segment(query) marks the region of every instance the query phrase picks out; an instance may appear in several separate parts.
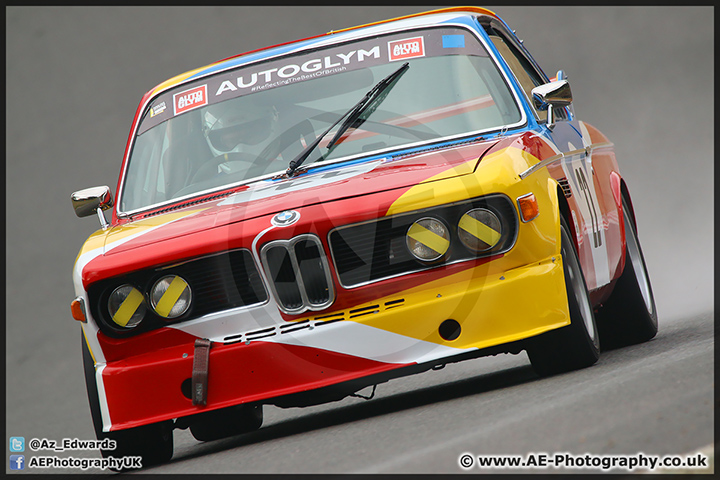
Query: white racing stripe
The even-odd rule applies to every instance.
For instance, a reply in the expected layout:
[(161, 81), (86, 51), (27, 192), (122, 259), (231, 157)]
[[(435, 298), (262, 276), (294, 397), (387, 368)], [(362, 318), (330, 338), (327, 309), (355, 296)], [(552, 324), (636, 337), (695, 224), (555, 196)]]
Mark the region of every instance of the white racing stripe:
[(405, 364), (412, 363), (422, 363), (467, 352), (477, 350), (475, 348), (461, 349), (441, 345), (431, 342), (420, 340), (351, 321), (344, 321), (329, 325), (317, 327), (313, 330), (304, 330), (287, 334), (277, 335), (260, 341), (308, 347), (326, 350), (385, 363)]
[(267, 342), (315, 348), (385, 363), (420, 363), (476, 350), (475, 348), (463, 349), (446, 346), (402, 335), (353, 321), (343, 321), (327, 325), (308, 323), (313, 327), (284, 333), (280, 327), (292, 325), (282, 321), (276, 304), (271, 300), (267, 304), (250, 308), (242, 307), (231, 311), (219, 312), (188, 322), (167, 326), (200, 338), (205, 338), (218, 343), (225, 343), (227, 337), (235, 336), (239, 339), (242, 333), (242, 342), (247, 341), (247, 332), (261, 328), (277, 327), (267, 333), (272, 336), (250, 340), (251, 343), (260, 342)]
[(241, 307), (224, 311), (212, 313), (196, 319), (176, 324), (169, 324), (166, 328), (172, 328), (189, 334), (199, 338), (206, 338), (214, 342), (224, 343), (226, 337), (260, 329), (273, 327), (285, 324), (274, 301), (270, 299), (268, 303), (259, 306)]
[(96, 374), (96, 383), (103, 428), (103, 432), (109, 432), (112, 425), (104, 387), (103, 376), (103, 372), (107, 364), (102, 364), (97, 366), (95, 376)]

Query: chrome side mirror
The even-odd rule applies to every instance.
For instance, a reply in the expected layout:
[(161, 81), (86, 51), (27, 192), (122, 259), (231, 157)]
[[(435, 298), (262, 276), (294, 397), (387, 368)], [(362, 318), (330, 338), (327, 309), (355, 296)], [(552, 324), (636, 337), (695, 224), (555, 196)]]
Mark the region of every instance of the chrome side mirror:
[(109, 224), (104, 216), (103, 211), (113, 207), (113, 199), (109, 186), (101, 186), (84, 189), (73, 193), (71, 197), (72, 202), (75, 213), (78, 217), (84, 217), (96, 213), (103, 229), (109, 228)]
[(535, 87), (531, 91), (535, 107), (539, 110), (548, 110), (548, 125), (554, 124), (553, 108), (570, 106), (572, 102), (572, 95), (568, 79), (559, 80)]

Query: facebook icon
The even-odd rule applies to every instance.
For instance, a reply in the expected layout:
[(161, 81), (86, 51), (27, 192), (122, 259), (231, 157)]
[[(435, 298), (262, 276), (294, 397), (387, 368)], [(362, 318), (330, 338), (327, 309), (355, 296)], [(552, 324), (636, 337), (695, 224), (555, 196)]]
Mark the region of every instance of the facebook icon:
[(13, 470), (23, 470), (24, 468), (25, 461), (24, 459), (24, 455), (11, 455), (10, 458), (10, 469)]

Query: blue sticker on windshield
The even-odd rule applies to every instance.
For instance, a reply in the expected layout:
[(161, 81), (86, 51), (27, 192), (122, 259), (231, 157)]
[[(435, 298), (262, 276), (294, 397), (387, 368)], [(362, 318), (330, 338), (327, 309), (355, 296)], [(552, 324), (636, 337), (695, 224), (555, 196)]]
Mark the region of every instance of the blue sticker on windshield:
[(443, 48), (465, 48), (465, 37), (462, 35), (442, 35)]

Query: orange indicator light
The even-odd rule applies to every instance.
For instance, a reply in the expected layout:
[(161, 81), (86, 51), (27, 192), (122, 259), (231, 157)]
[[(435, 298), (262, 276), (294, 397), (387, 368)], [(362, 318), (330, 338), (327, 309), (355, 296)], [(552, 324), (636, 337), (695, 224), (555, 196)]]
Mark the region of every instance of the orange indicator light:
[(539, 209), (535, 195), (531, 193), (517, 199), (518, 206), (520, 210), (521, 215), (523, 222), (528, 222), (532, 220), (539, 215)]
[(82, 322), (86, 322), (84, 307), (82, 299), (79, 297), (72, 301), (71, 306), (71, 312), (74, 319)]

